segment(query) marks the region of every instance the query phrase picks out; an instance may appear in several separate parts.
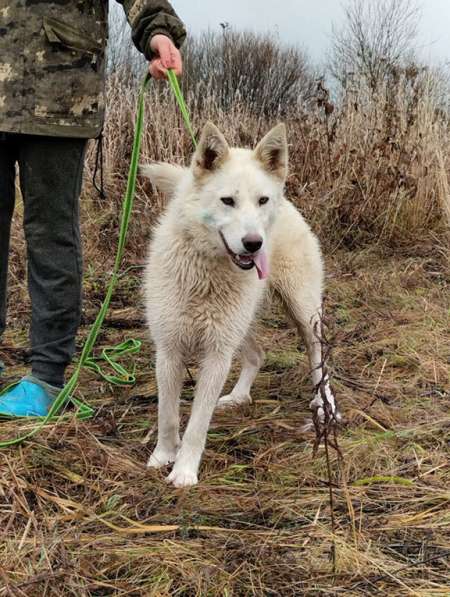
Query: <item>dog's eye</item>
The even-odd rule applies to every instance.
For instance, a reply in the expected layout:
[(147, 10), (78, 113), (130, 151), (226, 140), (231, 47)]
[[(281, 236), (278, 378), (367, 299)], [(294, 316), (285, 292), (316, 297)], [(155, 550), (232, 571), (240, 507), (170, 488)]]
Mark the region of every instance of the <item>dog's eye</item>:
[(235, 206), (235, 202), (233, 198), (231, 197), (221, 197), (221, 200), (225, 205), (233, 207)]
[(259, 205), (263, 205), (267, 203), (269, 201), (269, 197), (265, 196), (264, 196), (259, 199)]

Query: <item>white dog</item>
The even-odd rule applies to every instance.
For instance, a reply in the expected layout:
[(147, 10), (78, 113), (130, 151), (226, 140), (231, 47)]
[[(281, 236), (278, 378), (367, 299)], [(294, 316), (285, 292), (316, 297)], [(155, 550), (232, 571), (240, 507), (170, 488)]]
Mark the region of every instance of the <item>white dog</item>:
[[(175, 462), (167, 480), (179, 488), (196, 484), (199, 466), (211, 418), (218, 403), (222, 406), (250, 403), (250, 388), (264, 358), (251, 333), (251, 325), (269, 284), (281, 298), (288, 314), (298, 327), (306, 342), (316, 394), (310, 405), (324, 418), (323, 391), (334, 413), (336, 406), (328, 381), (321, 368), (321, 347), (318, 338), (322, 298), (323, 268), (318, 241), (295, 207), (283, 195), (288, 165), (288, 151), (285, 127), (281, 124), (270, 131), (254, 150), (230, 148), (220, 131), (211, 123), (207, 122), (189, 168), (157, 163), (143, 166), (142, 171), (156, 186), (172, 197), (153, 234), (145, 276), (146, 308), (149, 327), (156, 347), (156, 373), (159, 396), (158, 441), (147, 466), (156, 468)], [(186, 362), (195, 357), (201, 361), (191, 416), (181, 442), (179, 432), (179, 400)], [(233, 356), (240, 347), (242, 354), (242, 371), (236, 385), (230, 394), (219, 399)]]

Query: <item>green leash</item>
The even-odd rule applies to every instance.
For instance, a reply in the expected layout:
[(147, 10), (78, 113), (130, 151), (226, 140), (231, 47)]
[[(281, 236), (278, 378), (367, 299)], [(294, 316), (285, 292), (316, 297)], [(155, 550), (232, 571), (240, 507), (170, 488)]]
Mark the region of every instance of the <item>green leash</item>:
[(182, 91), (180, 87), (178, 79), (173, 70), (169, 69), (167, 72), (170, 85), (177, 102), (185, 124), (187, 130), (192, 140), (193, 144), (196, 149), (197, 143), (191, 122), (188, 109), (187, 108)]
[[(110, 347), (104, 347), (99, 357), (88, 357), (84, 363), (84, 367), (91, 370), (112, 385), (125, 386), (136, 384), (135, 368), (135, 364), (131, 373), (117, 361), (124, 356), (139, 353), (142, 345), (141, 341), (133, 339), (129, 339), (117, 345)], [(107, 373), (101, 365), (102, 362), (106, 362), (110, 369), (114, 371), (114, 375)]]
[[(108, 286), (106, 295), (96, 319), (92, 326), (73, 374), (52, 405), (48, 414), (30, 431), (16, 438), (0, 442), (0, 448), (5, 448), (19, 444), (35, 435), (48, 423), (58, 419), (58, 414), (70, 399), (77, 408), (76, 416), (83, 419), (93, 416), (94, 410), (89, 406), (76, 399), (72, 395), (78, 385), (81, 369), (88, 363), (92, 369), (95, 361), (90, 356), (105, 318), (119, 275), (119, 271), (124, 251), (126, 239), (134, 198), (143, 126), (144, 112), (144, 97), (151, 78), (147, 75), (141, 87), (139, 98), (132, 154), (125, 197), (123, 205), (118, 245), (112, 276)], [(124, 375), (129, 383), (128, 374)], [(109, 359), (110, 364), (116, 359)], [(124, 373), (119, 370), (119, 374)], [(115, 355), (117, 359), (117, 350)]]
[[(142, 83), (139, 96), (132, 153), (126, 191), (122, 211), (118, 245), (111, 279), (107, 289), (106, 295), (95, 321), (91, 328), (73, 374), (55, 400), (49, 412), (32, 430), (16, 438), (0, 442), (0, 449), (17, 445), (37, 434), (46, 424), (64, 419), (71, 416), (58, 414), (70, 400), (76, 408), (76, 417), (83, 420), (94, 416), (95, 410), (87, 404), (75, 398), (73, 393), (77, 387), (82, 367), (87, 368), (95, 372), (108, 382), (115, 385), (133, 385), (136, 380), (134, 367), (132, 373), (128, 372), (117, 360), (126, 355), (136, 354), (141, 349), (141, 342), (133, 339), (127, 340), (116, 346), (103, 348), (100, 358), (91, 356), (94, 347), (108, 310), (114, 290), (118, 280), (120, 267), (124, 252), (127, 234), (134, 201), (139, 156), (140, 152), (144, 117), (144, 97), (150, 81), (151, 76), (147, 75)], [(168, 73), (168, 79), (184, 120), (186, 128), (190, 135), (195, 148), (197, 144), (184, 98), (175, 73), (169, 68)], [(113, 375), (106, 373), (101, 364), (102, 360), (106, 362), (109, 367), (114, 371)], [(15, 385), (4, 388), (0, 396)]]

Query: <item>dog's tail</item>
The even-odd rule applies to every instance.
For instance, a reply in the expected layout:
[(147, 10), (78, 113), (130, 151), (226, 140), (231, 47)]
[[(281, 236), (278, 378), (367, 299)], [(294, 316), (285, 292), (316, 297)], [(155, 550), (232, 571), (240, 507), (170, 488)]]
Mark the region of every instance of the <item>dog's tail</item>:
[(178, 185), (186, 170), (186, 168), (180, 166), (159, 162), (155, 162), (139, 166), (139, 171), (140, 174), (150, 179), (153, 185), (159, 190), (170, 196), (174, 193)]

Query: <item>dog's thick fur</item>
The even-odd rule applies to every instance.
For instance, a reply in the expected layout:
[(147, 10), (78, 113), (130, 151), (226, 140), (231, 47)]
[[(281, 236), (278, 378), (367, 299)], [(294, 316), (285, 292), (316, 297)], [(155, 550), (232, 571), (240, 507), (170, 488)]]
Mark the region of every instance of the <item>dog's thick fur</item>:
[[(252, 323), (269, 286), (280, 296), (288, 314), (304, 337), (309, 355), (313, 384), (317, 388), (322, 379), (320, 342), (317, 337), (322, 303), (323, 268), (318, 241), (295, 207), (284, 196), (283, 191), (287, 173), (288, 149), (284, 125), (279, 125), (269, 132), (254, 150), (230, 149), (223, 136), (213, 124), (207, 123), (189, 169), (167, 164), (152, 164), (142, 167), (142, 173), (171, 198), (168, 206), (153, 234), (145, 276), (146, 308), (149, 327), (156, 347), (156, 372), (159, 396), (158, 441), (148, 465), (153, 468), (175, 463), (167, 480), (179, 487), (195, 484), (210, 421), (216, 406), (238, 405), (250, 401), (250, 388), (263, 360), (263, 355), (252, 334)], [(195, 358), (200, 360), (200, 368), (190, 420), (181, 441), (179, 434), (179, 400), (184, 374), (184, 365)], [(242, 356), (242, 370), (239, 380), (230, 394), (219, 399), (233, 356), (240, 347)], [(321, 393), (317, 390), (311, 405), (323, 416)], [(333, 410), (335, 402), (326, 379), (325, 391)]]

